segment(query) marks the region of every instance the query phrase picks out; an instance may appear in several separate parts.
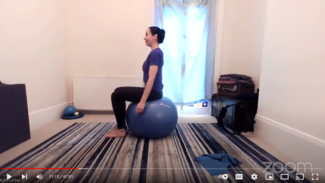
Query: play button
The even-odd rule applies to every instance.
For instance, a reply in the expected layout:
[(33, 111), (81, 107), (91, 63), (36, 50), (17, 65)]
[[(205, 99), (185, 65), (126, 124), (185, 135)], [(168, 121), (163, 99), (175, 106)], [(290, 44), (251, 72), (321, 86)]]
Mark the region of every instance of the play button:
[(12, 179), (12, 176), (8, 174), (7, 175), (7, 179), (8, 181), (11, 177)]

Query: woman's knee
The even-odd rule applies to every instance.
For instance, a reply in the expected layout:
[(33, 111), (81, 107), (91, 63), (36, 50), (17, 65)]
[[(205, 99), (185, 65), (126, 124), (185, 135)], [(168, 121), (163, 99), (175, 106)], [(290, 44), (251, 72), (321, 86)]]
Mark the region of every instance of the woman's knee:
[(115, 92), (123, 90), (124, 87), (118, 87), (113, 91)]
[(119, 93), (117, 89), (117, 91), (115, 90), (111, 95), (111, 99), (112, 101), (118, 99), (119, 97)]
[(126, 96), (127, 98), (128, 93), (124, 90), (118, 90), (114, 91), (111, 95), (111, 99), (114, 100), (125, 100)]

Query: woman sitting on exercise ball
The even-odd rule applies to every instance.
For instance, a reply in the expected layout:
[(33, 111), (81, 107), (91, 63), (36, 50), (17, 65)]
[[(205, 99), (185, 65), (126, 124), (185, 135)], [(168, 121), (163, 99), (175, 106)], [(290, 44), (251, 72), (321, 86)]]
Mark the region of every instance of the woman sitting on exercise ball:
[(143, 64), (142, 68), (143, 72), (143, 80), (145, 84), (145, 88), (137, 87), (120, 87), (115, 89), (111, 96), (112, 105), (117, 123), (117, 128), (112, 131), (107, 133), (105, 137), (124, 137), (126, 134), (125, 126), (126, 114), (126, 101), (138, 103), (136, 113), (142, 113), (145, 107), (146, 101), (149, 101), (161, 99), (163, 95), (162, 68), (164, 64), (163, 55), (163, 51), (159, 48), (159, 44), (163, 42), (165, 35), (165, 31), (157, 27), (149, 27), (146, 32), (145, 41), (147, 46), (151, 48), (151, 51), (146, 60)]

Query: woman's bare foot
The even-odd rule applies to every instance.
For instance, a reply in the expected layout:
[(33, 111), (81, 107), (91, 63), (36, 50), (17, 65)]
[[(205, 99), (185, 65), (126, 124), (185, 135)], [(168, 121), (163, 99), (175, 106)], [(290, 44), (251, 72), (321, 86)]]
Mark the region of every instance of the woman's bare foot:
[(126, 136), (126, 132), (125, 129), (115, 129), (109, 132), (105, 135), (107, 138), (114, 137), (125, 137)]

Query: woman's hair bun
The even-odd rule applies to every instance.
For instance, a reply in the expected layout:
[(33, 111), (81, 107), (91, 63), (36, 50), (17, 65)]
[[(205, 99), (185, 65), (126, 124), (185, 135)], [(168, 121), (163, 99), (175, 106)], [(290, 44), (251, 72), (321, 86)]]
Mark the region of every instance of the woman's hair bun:
[(165, 36), (165, 30), (164, 29), (160, 29), (160, 34), (159, 32), (158, 40), (159, 44), (163, 43)]
[(158, 41), (159, 45), (161, 43), (163, 43), (165, 36), (165, 30), (163, 29), (158, 28), (160, 27), (153, 26), (148, 28), (150, 29), (152, 35), (156, 35), (156, 33), (158, 37)]
[(165, 34), (165, 30), (164, 29), (160, 29), (160, 32), (164, 35)]

